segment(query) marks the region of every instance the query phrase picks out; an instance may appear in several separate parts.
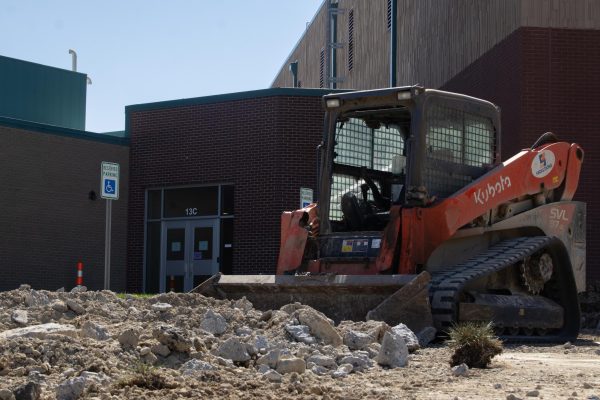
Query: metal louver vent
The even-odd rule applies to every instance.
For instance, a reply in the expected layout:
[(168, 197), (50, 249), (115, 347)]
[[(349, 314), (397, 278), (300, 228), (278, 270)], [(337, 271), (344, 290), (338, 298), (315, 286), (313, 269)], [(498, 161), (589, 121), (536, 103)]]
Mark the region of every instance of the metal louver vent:
[(350, 72), (353, 68), (354, 51), (354, 41), (353, 36), (354, 30), (354, 14), (353, 10), (349, 11), (348, 34), (348, 69)]
[(319, 87), (322, 88), (324, 87), (325, 79), (324, 72), (325, 74), (325, 50), (326, 49), (322, 48), (320, 54), (320, 68), (319, 83)]

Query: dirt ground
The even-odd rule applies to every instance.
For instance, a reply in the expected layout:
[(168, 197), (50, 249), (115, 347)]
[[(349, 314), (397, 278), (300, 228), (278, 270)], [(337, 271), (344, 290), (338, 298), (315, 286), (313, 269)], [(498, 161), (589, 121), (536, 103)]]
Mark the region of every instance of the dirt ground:
[[(571, 349), (566, 349), (564, 345), (544, 346), (505, 346), (504, 353), (495, 358), (489, 369), (471, 369), (467, 377), (454, 377), (448, 372), (447, 362), (451, 353), (446, 346), (422, 349), (412, 356), (414, 358), (407, 371), (400, 371), (405, 376), (397, 375), (397, 370), (390, 371), (385, 375), (385, 380), (399, 381), (394, 385), (389, 397), (423, 399), (505, 399), (512, 394), (518, 398), (532, 398), (534, 393), (527, 396), (528, 392), (538, 391), (538, 397), (548, 399), (586, 399), (590, 396), (600, 395), (600, 337), (583, 333)], [(419, 387), (411, 388), (409, 383), (413, 380), (420, 383)]]
[[(305, 398), (310, 399), (544, 399), (593, 399), (600, 395), (600, 334), (593, 330), (586, 330), (575, 343), (549, 346), (507, 345), (488, 369), (469, 369), (467, 376), (454, 376), (449, 364), (451, 352), (446, 344), (431, 344), (410, 353), (406, 367), (392, 368), (379, 364), (383, 334), (393, 328), (375, 324), (327, 325), (310, 325), (309, 342), (290, 336), (289, 326), (302, 326), (303, 313), (319, 317), (315, 311), (297, 304), (266, 312), (256, 310), (246, 301), (222, 301), (191, 294), (165, 294), (147, 298), (120, 296), (108, 291), (73, 293), (38, 291), (23, 287), (18, 290), (0, 293), (0, 400), (16, 398), (35, 399), (178, 399), (182, 398), (267, 399)], [(299, 360), (298, 372), (284, 371), (279, 363), (270, 367), (259, 364), (276, 350), (283, 360)], [(354, 348), (347, 341), (348, 330), (362, 332), (372, 340), (360, 349)], [(327, 344), (326, 334), (343, 336), (343, 343)], [(317, 355), (331, 363), (325, 367), (316, 366), (311, 357)], [(354, 365), (351, 372), (339, 372), (349, 363)], [(240, 345), (228, 353), (226, 343)]]

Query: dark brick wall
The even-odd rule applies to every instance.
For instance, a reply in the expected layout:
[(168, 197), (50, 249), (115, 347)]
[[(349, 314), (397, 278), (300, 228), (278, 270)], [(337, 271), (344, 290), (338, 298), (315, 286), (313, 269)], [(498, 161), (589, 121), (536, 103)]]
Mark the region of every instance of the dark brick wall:
[(600, 77), (598, 66), (600, 62), (600, 31), (545, 28), (520, 28), (444, 85), (444, 89), (460, 92), (487, 99), (499, 105), (502, 109), (503, 159), (508, 158), (521, 148), (530, 146), (544, 132), (551, 131), (557, 134), (561, 140), (579, 143), (586, 152), (583, 168), (576, 199), (587, 203), (587, 282), (600, 281), (600, 212), (598, 179), (594, 177), (600, 169), (600, 159), (597, 154), (600, 147)]
[(518, 133), (521, 129), (522, 117), (522, 98), (520, 94), (523, 86), (522, 77), (523, 65), (522, 56), (522, 35), (519, 30), (514, 32), (475, 62), (458, 74), (451, 80), (441, 87), (441, 89), (465, 94), (484, 99), (492, 102), (501, 108), (501, 150), (504, 160), (519, 151), (522, 146)]
[(130, 160), (131, 179), (129, 205), (129, 232), (128, 275), (127, 286), (129, 291), (141, 291), (143, 282), (144, 214), (144, 195), (147, 188), (181, 185), (233, 183), (235, 195), (233, 273), (274, 273), (279, 249), (281, 211), (299, 208), (299, 187), (316, 188), (316, 147), (321, 140), (323, 121), (323, 113), (320, 97), (273, 96), (141, 111), (129, 112), (129, 129), (131, 137)]
[(113, 203), (111, 288), (116, 291), (125, 290), (126, 267), (127, 193), (128, 171), (128, 147), (91, 140), (26, 130), (0, 125), (0, 181), (3, 187), (0, 191), (0, 277), (0, 290), (11, 290), (26, 282), (36, 288), (53, 290), (64, 287), (68, 290), (75, 285), (77, 260), (84, 261), (84, 285), (97, 290), (103, 288), (104, 264), (105, 200), (99, 199), (90, 201), (87, 194), (92, 190), (100, 192), (100, 165), (102, 161), (113, 161), (121, 164), (121, 198)]

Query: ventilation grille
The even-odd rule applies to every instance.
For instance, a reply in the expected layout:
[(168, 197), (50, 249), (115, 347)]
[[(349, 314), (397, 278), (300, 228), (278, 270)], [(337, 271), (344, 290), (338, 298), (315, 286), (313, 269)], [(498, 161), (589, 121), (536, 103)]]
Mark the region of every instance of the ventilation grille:
[(320, 54), (320, 68), (319, 83), (319, 87), (322, 88), (324, 87), (325, 77), (324, 78), (325, 62), (325, 52), (324, 48), (322, 48)]
[(350, 72), (353, 68), (354, 51), (354, 14), (353, 10), (349, 11), (348, 34), (348, 69)]

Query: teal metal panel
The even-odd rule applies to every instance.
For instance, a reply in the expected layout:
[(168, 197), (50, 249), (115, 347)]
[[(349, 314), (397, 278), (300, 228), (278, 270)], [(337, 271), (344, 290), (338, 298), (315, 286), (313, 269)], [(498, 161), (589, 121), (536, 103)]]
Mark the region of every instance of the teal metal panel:
[(87, 78), (86, 74), (56, 68), (7, 57), (0, 56), (0, 116), (80, 130), (85, 130), (85, 125)]
[(102, 132), (99, 134), (110, 136), (112, 137), (125, 138), (127, 133), (126, 131), (112, 131), (108, 132)]
[(110, 135), (62, 127), (58, 127), (53, 125), (49, 125), (18, 119), (14, 119), (0, 116), (0, 128), (3, 127), (12, 128), (22, 130), (25, 134), (29, 132), (34, 132), (55, 135), (62, 136), (84, 140), (88, 140), (125, 146), (129, 146), (130, 142), (129, 137), (121, 137), (114, 135)]

